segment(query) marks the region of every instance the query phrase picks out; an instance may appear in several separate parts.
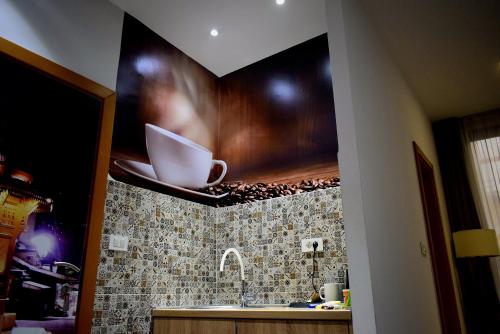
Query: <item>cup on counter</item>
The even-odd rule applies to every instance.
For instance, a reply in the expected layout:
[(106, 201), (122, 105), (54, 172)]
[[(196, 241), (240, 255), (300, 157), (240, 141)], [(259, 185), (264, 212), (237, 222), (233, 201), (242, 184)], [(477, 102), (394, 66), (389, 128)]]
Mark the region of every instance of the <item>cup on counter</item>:
[(342, 299), (340, 291), (343, 289), (343, 284), (339, 283), (326, 283), (320, 288), (319, 292), (320, 296), (325, 302), (332, 301), (338, 301)]

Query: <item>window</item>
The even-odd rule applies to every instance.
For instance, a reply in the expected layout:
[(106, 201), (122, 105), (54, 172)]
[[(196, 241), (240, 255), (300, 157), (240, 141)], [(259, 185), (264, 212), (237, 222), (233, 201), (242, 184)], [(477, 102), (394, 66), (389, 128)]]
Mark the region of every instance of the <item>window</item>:
[[(486, 229), (495, 229), (498, 237), (500, 238), (500, 112), (490, 112), (485, 114), (466, 118), (464, 123), (465, 127), (465, 147), (469, 149), (466, 153), (466, 158), (470, 172), (470, 183), (474, 193), (474, 198), (482, 227)], [(490, 261), (498, 298), (500, 299), (500, 258), (491, 258)]]

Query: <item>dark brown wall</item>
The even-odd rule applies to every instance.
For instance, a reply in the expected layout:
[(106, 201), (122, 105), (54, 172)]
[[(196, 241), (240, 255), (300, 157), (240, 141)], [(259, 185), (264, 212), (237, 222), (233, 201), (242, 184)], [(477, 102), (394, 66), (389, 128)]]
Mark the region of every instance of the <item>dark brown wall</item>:
[(112, 163), (117, 159), (130, 159), (149, 163), (145, 143), (145, 123), (152, 123), (188, 138), (208, 148), (216, 154), (217, 145), (218, 77), (213, 74), (130, 15), (126, 14), (124, 19), (117, 85), (118, 98), (114, 126), (111, 163), (110, 168), (112, 176), (124, 181), (140, 185), (137, 180), (123, 172)]
[(296, 181), (304, 179), (338, 176), (337, 159), (338, 146), (327, 36), (325, 34), (222, 77), (220, 83), (219, 142), (218, 146), (219, 158), (226, 161), (230, 167), (228, 173), (227, 180), (241, 179), (251, 181), (267, 182)]
[(110, 172), (113, 177), (121, 181), (182, 197), (186, 195), (127, 174), (112, 163), (117, 159), (127, 159), (149, 163), (145, 142), (144, 123), (152, 123), (190, 139), (212, 151), (217, 159), (226, 160), (229, 172), (223, 182), (239, 180), (247, 182), (282, 183), (295, 183), (304, 180), (338, 177), (337, 157), (338, 147), (327, 35), (322, 35), (220, 78), (216, 76), (159, 36), (130, 15), (125, 15), (117, 84), (117, 106), (114, 127)]

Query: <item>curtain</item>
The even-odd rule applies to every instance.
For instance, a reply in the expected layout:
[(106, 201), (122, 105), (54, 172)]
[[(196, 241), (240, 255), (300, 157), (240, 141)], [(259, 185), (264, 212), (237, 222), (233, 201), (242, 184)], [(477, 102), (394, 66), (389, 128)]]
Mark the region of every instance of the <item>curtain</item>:
[[(433, 128), (443, 185), (450, 227), (452, 232), (463, 230), (481, 228), (480, 213), (476, 208), (475, 189), (471, 182), (468, 158), (463, 120), (458, 117), (433, 123)], [(496, 295), (494, 282), (488, 258), (473, 258), (469, 259), (455, 259), (456, 266), (459, 278), (463, 309), (468, 334), (488, 334), (498, 333), (500, 321), (500, 309), (498, 299)]]
[[(464, 142), (465, 154), (470, 182), (482, 228), (495, 229), (500, 240), (500, 110), (470, 116), (463, 119), (464, 129)], [(497, 297), (500, 301), (500, 258), (490, 258), (490, 264), (496, 288)]]
[(468, 171), (464, 153), (464, 138), (462, 120), (458, 118), (450, 118), (433, 124), (433, 128), (445, 196), (451, 232), (470, 229), (477, 229), (481, 227), (468, 176)]

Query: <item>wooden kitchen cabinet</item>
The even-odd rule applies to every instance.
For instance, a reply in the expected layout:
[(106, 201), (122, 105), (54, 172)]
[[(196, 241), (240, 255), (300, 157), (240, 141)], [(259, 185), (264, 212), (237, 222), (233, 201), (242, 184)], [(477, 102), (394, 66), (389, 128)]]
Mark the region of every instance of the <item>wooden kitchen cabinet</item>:
[(305, 334), (352, 334), (351, 312), (347, 310), (333, 311), (323, 311), (308, 309), (298, 309), (282, 307), (270, 308), (225, 309), (195, 309), (191, 308), (183, 309), (153, 309), (154, 334)]
[(302, 321), (288, 320), (284, 321), (266, 320), (236, 320), (236, 333), (239, 334), (301, 334), (305, 333), (310, 334), (348, 334), (349, 329), (348, 326), (348, 322), (316, 321)]
[(310, 334), (349, 334), (349, 323), (346, 321), (316, 321), (294, 320), (267, 320), (253, 319), (249, 320), (227, 319), (208, 319), (186, 318), (158, 318), (154, 320), (154, 334), (255, 334), (301, 334), (305, 333)]
[(184, 318), (179, 319), (171, 318), (154, 319), (154, 328), (153, 333), (156, 334), (225, 334), (233, 334), (235, 326), (234, 320), (208, 319)]

